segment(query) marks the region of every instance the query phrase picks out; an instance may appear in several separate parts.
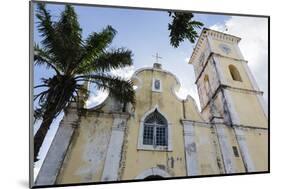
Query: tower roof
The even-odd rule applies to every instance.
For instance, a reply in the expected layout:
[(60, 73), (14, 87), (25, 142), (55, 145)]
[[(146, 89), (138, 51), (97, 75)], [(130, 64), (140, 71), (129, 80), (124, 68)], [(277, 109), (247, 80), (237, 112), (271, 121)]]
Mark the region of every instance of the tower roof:
[(193, 64), (195, 58), (204, 40), (208, 38), (209, 37), (213, 37), (211, 38), (227, 41), (233, 43), (239, 43), (241, 39), (242, 38), (237, 37), (233, 35), (228, 34), (221, 32), (209, 29), (210, 28), (203, 28), (203, 29), (198, 39), (194, 49), (193, 50), (191, 57), (188, 63), (191, 64)]

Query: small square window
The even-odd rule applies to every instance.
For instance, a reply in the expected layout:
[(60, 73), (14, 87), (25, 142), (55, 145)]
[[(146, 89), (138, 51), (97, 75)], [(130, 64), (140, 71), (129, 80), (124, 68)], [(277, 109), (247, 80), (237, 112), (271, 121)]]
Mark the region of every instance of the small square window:
[(238, 150), (236, 146), (232, 146), (234, 155), (235, 157), (239, 157), (239, 155)]
[(159, 92), (163, 91), (162, 90), (161, 81), (160, 79), (153, 79), (152, 84), (152, 91)]
[(160, 90), (160, 80), (155, 80), (154, 83), (154, 87), (156, 90)]

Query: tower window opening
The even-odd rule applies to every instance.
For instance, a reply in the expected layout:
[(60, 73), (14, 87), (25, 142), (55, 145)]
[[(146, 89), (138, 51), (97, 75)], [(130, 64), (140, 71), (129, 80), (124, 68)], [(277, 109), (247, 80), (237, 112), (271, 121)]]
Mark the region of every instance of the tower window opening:
[(207, 94), (210, 98), (211, 92), (211, 91), (209, 79), (208, 75), (205, 75), (204, 80), (204, 86)]
[(229, 69), (232, 79), (235, 81), (239, 81), (242, 82), (242, 80), (240, 74), (238, 70), (235, 66), (231, 65), (230, 64)]

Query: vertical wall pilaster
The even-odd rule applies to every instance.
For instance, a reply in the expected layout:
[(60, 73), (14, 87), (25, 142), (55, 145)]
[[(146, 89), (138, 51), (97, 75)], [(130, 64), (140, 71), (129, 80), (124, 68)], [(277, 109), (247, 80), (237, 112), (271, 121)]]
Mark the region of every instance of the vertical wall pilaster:
[(36, 184), (37, 186), (44, 185), (54, 185), (55, 183), (61, 167), (62, 165), (73, 135), (78, 123), (77, 123), (79, 119), (77, 112), (76, 105), (77, 104), (73, 105), (67, 109), (67, 112), (64, 117), (60, 124), (55, 136), (50, 147), (45, 159), (39, 172), (36, 180)]
[(223, 124), (215, 124), (214, 126), (216, 130), (220, 147), (220, 148), (222, 155), (225, 171), (225, 173), (234, 173), (236, 172), (235, 167), (235, 161), (231, 151), (232, 147), (227, 136), (225, 132), (225, 127), (227, 127)]
[(251, 172), (255, 171), (255, 168), (251, 158), (250, 155), (246, 141), (245, 137), (244, 132), (241, 128), (234, 127), (234, 130), (236, 135), (237, 141), (239, 145), (242, 158), (244, 162), (245, 167), (247, 172)]
[(199, 174), (197, 158), (197, 150), (196, 146), (195, 135), (194, 126), (192, 122), (186, 121), (182, 121), (184, 129), (184, 137), (185, 149), (186, 167), (187, 175), (190, 176), (198, 175)]
[(114, 181), (118, 180), (118, 172), (121, 158), (123, 141), (124, 141), (124, 135), (127, 123), (127, 121), (128, 115), (122, 115), (117, 114), (113, 116), (115, 117), (114, 118), (111, 136), (107, 151), (104, 168), (102, 176), (101, 181)]

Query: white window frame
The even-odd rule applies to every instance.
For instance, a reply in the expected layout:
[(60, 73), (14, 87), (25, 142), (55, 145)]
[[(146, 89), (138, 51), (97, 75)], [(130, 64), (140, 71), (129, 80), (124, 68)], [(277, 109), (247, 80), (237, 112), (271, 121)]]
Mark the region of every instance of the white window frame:
[[(137, 149), (140, 150), (160, 151), (171, 151), (173, 150), (172, 145), (172, 128), (171, 130), (172, 125), (167, 116), (165, 116), (159, 109), (157, 104), (154, 108), (145, 113), (141, 119), (140, 123), (138, 140)], [(167, 129), (168, 135), (167, 142), (167, 146), (163, 146), (147, 145), (143, 144), (143, 140), (144, 124), (145, 118), (149, 115), (155, 111), (156, 109), (167, 121)]]
[[(152, 83), (152, 91), (157, 92), (162, 92), (162, 81), (161, 80), (157, 78), (153, 78)], [(156, 80), (158, 80), (160, 83), (160, 88), (158, 89), (155, 88), (155, 84), (154, 86)]]

